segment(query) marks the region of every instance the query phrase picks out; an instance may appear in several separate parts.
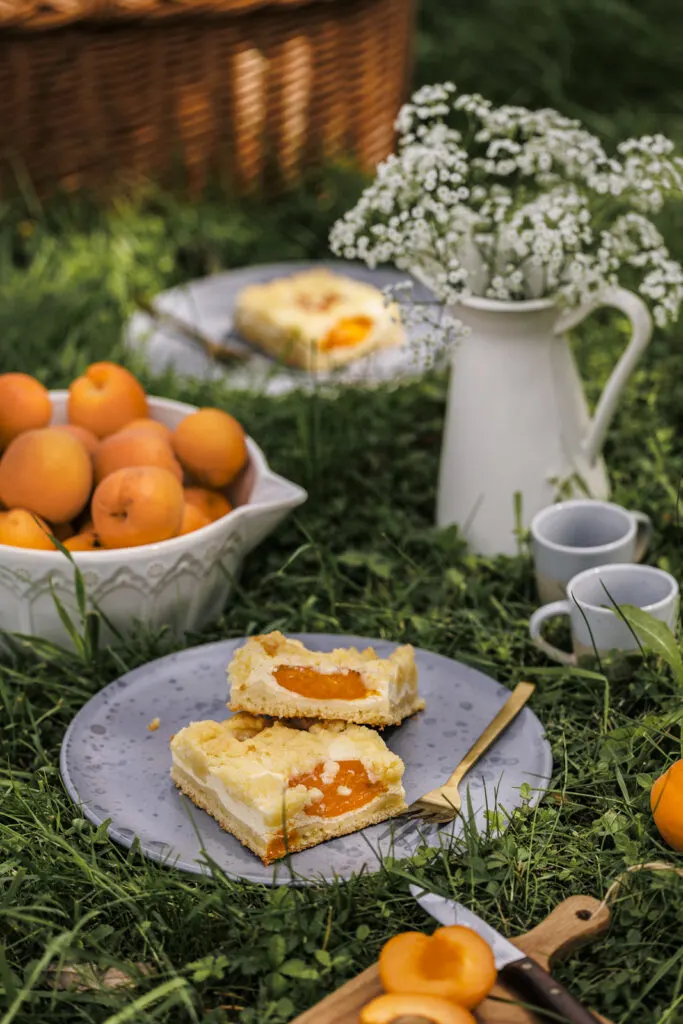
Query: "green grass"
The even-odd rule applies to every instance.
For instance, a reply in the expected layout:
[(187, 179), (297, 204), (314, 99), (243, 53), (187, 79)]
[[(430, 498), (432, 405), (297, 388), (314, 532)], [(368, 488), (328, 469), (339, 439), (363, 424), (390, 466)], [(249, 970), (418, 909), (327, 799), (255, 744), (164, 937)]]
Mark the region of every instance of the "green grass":
[[(649, 783), (682, 751), (683, 704), (668, 669), (652, 658), (596, 667), (593, 674), (550, 667), (525, 638), (535, 598), (529, 556), (485, 561), (470, 556), (454, 530), (436, 532), (432, 520), (446, 380), (438, 375), (400, 390), (267, 400), (208, 385), (142, 376), (151, 391), (192, 402), (221, 405), (239, 417), (279, 470), (309, 488), (310, 500), (249, 558), (238, 592), (215, 627), (188, 641), (194, 644), (265, 629), (355, 632), (407, 641), (465, 661), (511, 685), (525, 677), (538, 683), (533, 706), (546, 726), (556, 762), (551, 790), (536, 810), (518, 813), (504, 837), (436, 854), (340, 885), (276, 890), (180, 875), (119, 849), (81, 818), (64, 793), (57, 766), (63, 730), (88, 697), (117, 675), (171, 649), (169, 637), (140, 635), (123, 649), (82, 657), (52, 654), (28, 645), (0, 665), (0, 1024), (166, 1022), (281, 1024), (371, 962), (385, 938), (405, 927), (430, 925), (407, 895), (407, 874), (454, 894), (512, 935), (537, 923), (555, 903), (574, 892), (601, 896), (627, 866), (663, 858), (683, 868), (683, 860), (659, 841), (648, 808)], [(52, 387), (63, 386), (93, 358), (121, 358), (119, 331), (138, 291), (150, 292), (230, 265), (325, 254), (328, 227), (355, 195), (359, 182), (340, 172), (266, 207), (208, 199), (193, 205), (154, 193), (100, 212), (84, 201), (8, 204), (0, 208), (0, 371), (25, 369)], [(551, 103), (601, 119), (608, 135), (628, 121), (628, 130), (656, 130), (661, 114), (681, 117), (680, 95), (663, 71), (675, 58), (668, 3), (646, 21), (636, 4), (569, 2), (557, 5), (465, 3), (459, 21), (445, 2), (428, 4), (422, 18), (420, 78), (452, 77), (499, 98)], [(683, 1020), (683, 881), (671, 873), (631, 875), (618, 895), (609, 937), (570, 958), (557, 975), (615, 1024), (675, 1024)], [(629, 384), (606, 449), (617, 501), (650, 513), (656, 526), (650, 561), (683, 576), (677, 496), (683, 472), (682, 327), (657, 336)], [(47, 984), (47, 965), (74, 960), (124, 968), (141, 961), (155, 969), (132, 990), (55, 992)], [(593, 403), (625, 341), (623, 322), (607, 315), (594, 318), (577, 338), (577, 353)], [(677, 212), (666, 222), (677, 256), (683, 256)], [(621, 112), (619, 96), (643, 99)]]

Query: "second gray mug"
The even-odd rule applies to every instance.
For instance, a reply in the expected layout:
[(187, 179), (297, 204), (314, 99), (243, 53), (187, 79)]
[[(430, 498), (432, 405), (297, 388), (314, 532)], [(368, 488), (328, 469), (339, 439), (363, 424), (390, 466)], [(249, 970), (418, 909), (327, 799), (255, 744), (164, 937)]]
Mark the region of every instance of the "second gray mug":
[(639, 562), (644, 556), (651, 538), (652, 526), (650, 518), (642, 512), (631, 511), (613, 503), (587, 499), (578, 499), (559, 503), (540, 510), (531, 523), (532, 546), (538, 592), (543, 603), (561, 600), (566, 596), (566, 586), (570, 579), (586, 569), (609, 564)]

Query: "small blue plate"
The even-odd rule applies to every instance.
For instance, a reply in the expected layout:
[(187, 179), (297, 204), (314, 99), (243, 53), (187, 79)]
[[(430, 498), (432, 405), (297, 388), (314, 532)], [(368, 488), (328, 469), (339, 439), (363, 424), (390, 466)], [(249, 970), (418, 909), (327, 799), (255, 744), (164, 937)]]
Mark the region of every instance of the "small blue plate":
[(218, 363), (167, 323), (156, 323), (146, 312), (138, 311), (129, 320), (124, 333), (124, 343), (133, 351), (141, 352), (155, 376), (171, 368), (181, 376), (202, 379), (225, 379), (231, 388), (253, 390), (271, 395), (341, 386), (372, 387), (382, 383), (403, 381), (423, 375), (431, 365), (434, 352), (433, 333), (426, 324), (410, 324), (407, 328), (407, 340), (403, 345), (378, 350), (335, 370), (316, 374), (283, 365), (237, 335), (233, 329), (233, 315), (238, 296), (245, 287), (323, 267), (333, 272), (373, 286), (380, 290), (409, 281), (413, 284), (412, 302), (434, 303), (434, 294), (407, 273), (391, 269), (371, 269), (362, 264), (339, 260), (295, 261), (243, 267), (191, 281), (159, 294), (153, 302), (161, 313), (172, 314), (218, 343), (229, 339), (231, 346), (243, 349), (247, 358), (244, 363), (234, 366)]
[[(187, 649), (144, 665), (106, 686), (79, 711), (67, 730), (62, 746), (60, 768), (67, 791), (89, 820), (98, 826), (109, 819), (109, 834), (115, 842), (129, 848), (137, 836), (144, 855), (188, 872), (211, 873), (204, 854), (229, 875), (264, 884), (304, 884), (378, 870), (381, 856), (410, 857), (424, 841), (435, 845), (463, 831), (461, 818), (439, 831), (426, 832), (403, 824), (395, 830), (384, 823), (291, 856), (287, 861), (268, 867), (177, 791), (170, 778), (170, 736), (192, 720), (228, 718), (226, 668), (242, 638)], [(510, 691), (486, 675), (453, 660), (425, 650), (416, 649), (421, 694), (427, 701), (427, 709), (385, 734), (388, 746), (404, 760), (406, 798), (409, 803), (446, 779), (507, 698)], [(552, 754), (540, 722), (528, 706), (468, 775), (462, 801), (469, 787), (476, 828), (486, 830), (486, 810), (509, 812), (522, 805), (521, 785), (526, 782), (533, 789), (532, 804), (541, 799), (552, 773)], [(398, 645), (365, 637), (302, 633), (296, 636), (310, 648), (326, 651), (342, 646), (373, 647), (385, 657)], [(156, 717), (161, 721), (155, 732), (147, 728)]]

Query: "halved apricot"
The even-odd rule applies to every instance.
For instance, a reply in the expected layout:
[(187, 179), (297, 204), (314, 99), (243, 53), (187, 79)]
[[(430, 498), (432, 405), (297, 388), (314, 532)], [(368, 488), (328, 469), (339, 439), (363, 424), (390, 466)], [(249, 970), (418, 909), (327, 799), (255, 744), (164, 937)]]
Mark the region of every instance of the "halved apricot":
[(392, 1024), (404, 1021), (423, 1021), (430, 1024), (476, 1024), (475, 1019), (468, 1010), (449, 1001), (435, 996), (386, 994), (376, 998), (362, 1008), (360, 1015), (360, 1024)]
[(473, 930), (463, 926), (457, 925), (438, 929), (430, 936), (415, 932), (407, 932), (395, 936), (384, 945), (379, 958), (379, 972), (385, 992), (437, 996), (469, 1008), (475, 1007), (487, 996), (496, 981), (497, 973), (493, 954), (488, 944)]

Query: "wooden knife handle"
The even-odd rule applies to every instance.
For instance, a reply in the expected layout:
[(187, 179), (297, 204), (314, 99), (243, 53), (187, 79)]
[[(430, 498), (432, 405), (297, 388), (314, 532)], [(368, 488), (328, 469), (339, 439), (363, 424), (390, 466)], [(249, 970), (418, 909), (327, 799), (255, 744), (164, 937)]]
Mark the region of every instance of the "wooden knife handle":
[(559, 1020), (568, 1024), (598, 1024), (598, 1019), (565, 988), (531, 958), (527, 957), (506, 965), (499, 973), (499, 980), (522, 995), (540, 1012), (545, 1010), (553, 1014), (553, 1020)]

